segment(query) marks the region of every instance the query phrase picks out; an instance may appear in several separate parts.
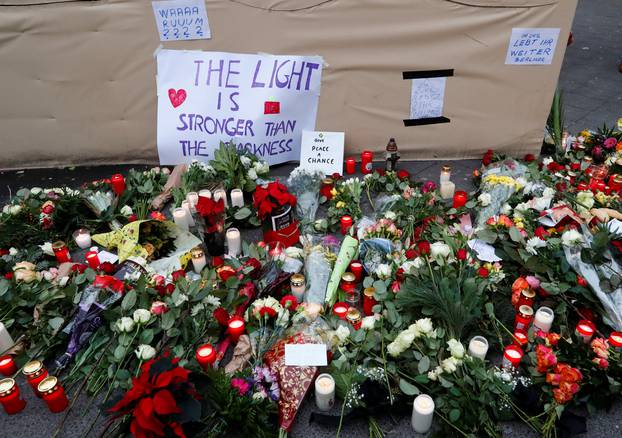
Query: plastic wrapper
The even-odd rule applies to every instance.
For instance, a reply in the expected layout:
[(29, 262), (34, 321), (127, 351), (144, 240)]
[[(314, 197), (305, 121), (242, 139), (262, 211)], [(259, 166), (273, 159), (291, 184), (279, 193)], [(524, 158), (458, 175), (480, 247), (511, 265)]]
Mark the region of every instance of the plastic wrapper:
[(373, 239), (362, 240), (360, 246), (360, 259), (365, 269), (368, 273), (372, 273), (376, 271), (378, 265), (387, 263), (386, 255), (391, 253), (395, 245), (388, 239), (380, 238), (371, 238)]
[(358, 251), (359, 242), (354, 238), (348, 235), (343, 239), (343, 241), (336, 261), (326, 290), (326, 297), (325, 302), (332, 306), (336, 300), (337, 290), (341, 280), (342, 275), (346, 272), (350, 262), (354, 259)]
[(319, 190), (321, 182), (324, 177), (323, 173), (319, 171), (310, 171), (298, 167), (292, 171), (287, 181), (287, 185), (290, 192), (297, 197), (296, 212), (301, 221), (300, 225), (303, 232), (307, 232), (312, 230), (316, 214), (319, 207)]

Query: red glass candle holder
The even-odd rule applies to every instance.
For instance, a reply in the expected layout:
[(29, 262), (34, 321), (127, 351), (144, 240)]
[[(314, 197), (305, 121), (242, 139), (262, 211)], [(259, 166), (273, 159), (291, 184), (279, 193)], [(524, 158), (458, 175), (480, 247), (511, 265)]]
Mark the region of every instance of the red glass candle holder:
[(333, 314), (339, 317), (340, 319), (345, 320), (348, 309), (348, 307), (346, 303), (342, 302), (336, 302), (333, 306)]
[(332, 191), (334, 187), (334, 180), (331, 178), (326, 178), (321, 181), (320, 195), (324, 197), (329, 200), (333, 198)]
[(59, 413), (65, 410), (68, 406), (68, 400), (63, 387), (58, 383), (58, 379), (53, 376), (48, 376), (40, 382), (37, 389), (42, 395), (43, 400), (46, 402), (49, 410), (53, 413)]
[(63, 241), (57, 241), (52, 244), (52, 249), (57, 260), (59, 264), (60, 263), (71, 262), (71, 257), (68, 248)]
[(536, 292), (530, 289), (523, 289), (521, 292), (519, 299), (516, 306), (516, 310), (520, 308), (520, 306), (525, 305), (533, 308), (533, 305), (535, 301)]
[(363, 266), (361, 262), (357, 260), (350, 262), (349, 268), (349, 272), (353, 273), (355, 277), (355, 281), (358, 283), (362, 280), (363, 270)]
[(217, 358), (217, 354), (216, 351), (211, 344), (205, 344), (197, 348), (195, 356), (197, 361), (203, 369), (206, 369), (214, 364)]
[(88, 264), (91, 269), (96, 270), (98, 269), (101, 263), (98, 257), (98, 253), (95, 251), (90, 251), (86, 253), (85, 258)]
[(11, 355), (6, 355), (1, 357), (0, 358), (0, 373), (5, 376), (11, 376), (17, 372), (17, 368), (14, 360)]
[(364, 295), (363, 302), (363, 311), (365, 316), (369, 316), (373, 315), (373, 307), (379, 302), (374, 298), (375, 288), (373, 287), (369, 287), (364, 289), (363, 294)]
[(354, 158), (347, 158), (345, 161), (345, 173), (348, 174), (354, 174), (356, 171), (356, 163)]
[(453, 208), (460, 208), (465, 206), (468, 199), (468, 197), (467, 192), (463, 191), (456, 191), (453, 198)]
[(48, 372), (44, 367), (42, 362), (38, 360), (34, 360), (25, 364), (22, 371), (33, 391), (36, 396), (40, 398), (42, 397), (37, 388), (40, 382), (48, 376)]
[(622, 332), (612, 332), (609, 337), (608, 340), (609, 345), (613, 347), (618, 349), (622, 348)]
[(348, 293), (352, 293), (355, 291), (356, 287), (356, 278), (354, 274), (350, 272), (345, 272), (342, 276), (341, 278), (340, 287), (344, 292)]
[(578, 338), (584, 340), (582, 341), (586, 344), (590, 342), (596, 330), (594, 323), (588, 320), (580, 320), (576, 327), (575, 332)]
[(243, 318), (238, 316), (235, 316), (229, 319), (227, 331), (232, 338), (233, 342), (237, 342), (240, 336), (244, 333), (245, 329), (245, 322)]
[(342, 216), (340, 221), (341, 229), (341, 233), (342, 235), (346, 235), (353, 224), (353, 220), (351, 216), (345, 215), (343, 216)]
[(362, 324), (362, 320), (361, 315), (358, 309), (351, 307), (347, 310), (346, 316), (346, 320), (352, 325), (355, 330), (359, 330), (361, 328)]
[(114, 193), (118, 196), (120, 196), (125, 190), (126, 186), (125, 181), (123, 175), (119, 174), (113, 174), (110, 180), (112, 188)]
[(523, 348), (527, 345), (529, 341), (528, 336), (526, 331), (522, 330), (516, 330), (513, 335), (514, 337), (514, 344), (522, 349)]
[(364, 174), (370, 174), (373, 168), (373, 152), (369, 151), (363, 151), (361, 155), (361, 172)]
[(0, 380), (0, 403), (8, 415), (12, 415), (18, 413), (24, 409), (26, 402), (21, 397), (19, 388), (14, 379), (10, 378), (7, 378)]
[(512, 344), (505, 347), (503, 355), (503, 359), (502, 366), (504, 367), (508, 367), (510, 366), (515, 368), (518, 367), (521, 361), (524, 354), (521, 348), (516, 345)]
[(523, 305), (519, 307), (517, 314), (516, 312), (514, 330), (528, 330), (529, 327), (533, 319), (534, 314), (532, 306)]

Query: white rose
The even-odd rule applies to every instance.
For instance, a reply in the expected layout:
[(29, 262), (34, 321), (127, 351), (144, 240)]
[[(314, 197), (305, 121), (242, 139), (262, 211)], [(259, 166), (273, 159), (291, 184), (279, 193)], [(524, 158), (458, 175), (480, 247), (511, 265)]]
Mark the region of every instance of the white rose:
[(41, 187), (34, 187), (30, 189), (30, 191), (31, 195), (36, 196), (40, 194), (43, 190)]
[(392, 211), (386, 211), (384, 215), (385, 218), (394, 221), (397, 217), (397, 215)]
[(300, 259), (304, 257), (304, 250), (301, 248), (299, 248), (291, 246), (291, 247), (286, 248), (284, 252), (288, 257), (293, 258), (300, 258)]
[(43, 278), (47, 281), (52, 281), (55, 277), (56, 279), (57, 274), (55, 274), (49, 271), (43, 271), (42, 274)]
[(10, 207), (9, 212), (11, 215), (15, 215), (19, 213), (21, 211), (22, 207), (19, 205), (14, 205)]
[(571, 247), (571, 246), (575, 246), (579, 244), (583, 241), (583, 237), (581, 233), (574, 229), (572, 229), (567, 231), (562, 234), (562, 241), (563, 245)]
[(376, 321), (376, 317), (372, 315), (373, 316), (367, 316), (362, 319), (361, 329), (365, 330), (372, 330), (374, 327)]
[(149, 322), (151, 318), (151, 314), (150, 310), (144, 309), (138, 309), (134, 311), (133, 315), (133, 319), (135, 323), (141, 325), (145, 324)]
[(341, 325), (336, 329), (335, 334), (341, 343), (345, 342), (348, 338), (350, 335), (350, 330), (345, 326)]
[(387, 350), (390, 355), (394, 357), (395, 357), (399, 356), (402, 352), (403, 351), (399, 346), (397, 343), (393, 342), (387, 346)]
[(488, 193), (482, 193), (478, 198), (479, 201), (482, 206), (487, 206), (491, 204), (492, 198), (490, 194)]
[(248, 177), (253, 180), (256, 180), (258, 176), (257, 175), (256, 171), (253, 169), (249, 169), (248, 172)]
[(47, 255), (52, 256), (54, 255), (51, 242), (47, 242), (42, 245), (39, 245), (39, 247), (42, 251), (43, 253)]
[(246, 156), (240, 156), (240, 160), (245, 169), (249, 169), (252, 164), (252, 160)]
[(442, 370), (448, 373), (452, 373), (456, 371), (457, 367), (460, 363), (460, 361), (454, 357), (453, 356), (443, 360), (441, 363)]
[(439, 366), (438, 366), (433, 370), (429, 371), (427, 375), (430, 380), (435, 381), (437, 380), (439, 375), (442, 374), (443, 369)]
[(169, 175), (171, 172), (169, 168), (165, 167), (161, 169), (162, 173), (165, 175)]
[(430, 253), (433, 258), (438, 259), (442, 257), (442, 258), (446, 258), (450, 255), (451, 251), (451, 248), (446, 244), (442, 242), (435, 242), (430, 245)]
[(9, 250), (9, 255), (12, 256), (16, 256), (18, 254), (18, 250), (16, 248), (12, 247)]
[(450, 339), (447, 343), (451, 354), (454, 358), (460, 359), (464, 357), (465, 351), (464, 347), (458, 340), (454, 339)]
[(118, 331), (124, 333), (122, 332), (128, 333), (132, 331), (134, 327), (135, 324), (133, 319), (129, 317), (123, 317), (119, 319), (118, 319), (115, 324)]
[(500, 214), (506, 215), (508, 216), (510, 215), (512, 211), (512, 207), (507, 203), (504, 203), (501, 208), (500, 210)]
[(383, 280), (387, 279), (391, 276), (392, 272), (391, 267), (387, 264), (379, 264), (375, 272), (375, 274), (378, 278)]
[(69, 276), (63, 276), (58, 282), (59, 286), (62, 287), (66, 286), (69, 280)]
[(123, 216), (128, 217), (132, 215), (133, 213), (133, 211), (131, 207), (127, 205), (124, 205), (120, 210), (120, 212)]
[(142, 344), (140, 345), (139, 345), (135, 351), (135, 353), (138, 359), (143, 361), (152, 359), (155, 355), (156, 354), (156, 350), (152, 347), (150, 345)]
[(403, 350), (404, 350), (408, 349), (411, 345), (415, 338), (415, 333), (411, 331), (407, 330), (399, 334), (395, 341), (402, 346)]
[(434, 331), (432, 322), (430, 318), (424, 318), (417, 320), (414, 324), (418, 330), (422, 333), (426, 335), (429, 335)]

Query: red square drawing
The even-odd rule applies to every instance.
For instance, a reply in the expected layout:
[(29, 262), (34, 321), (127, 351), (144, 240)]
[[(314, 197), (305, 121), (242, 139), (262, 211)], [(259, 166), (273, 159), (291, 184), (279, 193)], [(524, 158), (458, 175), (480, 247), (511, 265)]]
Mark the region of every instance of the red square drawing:
[(264, 104), (264, 114), (280, 114), (280, 102), (268, 101), (267, 100)]

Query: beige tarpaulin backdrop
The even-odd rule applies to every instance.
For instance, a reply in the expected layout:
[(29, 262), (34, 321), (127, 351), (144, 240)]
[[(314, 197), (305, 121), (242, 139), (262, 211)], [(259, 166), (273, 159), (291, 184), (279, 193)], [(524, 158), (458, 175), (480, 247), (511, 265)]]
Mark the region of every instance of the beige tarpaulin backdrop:
[[(212, 40), (164, 43), (165, 48), (301, 55), (321, 55), (326, 61), (316, 129), (346, 132), (346, 153), (356, 153), (367, 147), (380, 153), (390, 136), (396, 137), (403, 157), (416, 159), (478, 157), (488, 147), (515, 154), (538, 152), (577, 0), (206, 0)], [(150, 0), (55, 1), (51, 0), (0, 0), (0, 168), (109, 163), (157, 163), (155, 61), (152, 54), (160, 44)], [(455, 69), (455, 76), (447, 79), (444, 114), (452, 123), (405, 128), (403, 120), (409, 117), (411, 83), (401, 78), (404, 70)], [(545, 27), (562, 28), (552, 66), (522, 66), (504, 65), (512, 27)]]

